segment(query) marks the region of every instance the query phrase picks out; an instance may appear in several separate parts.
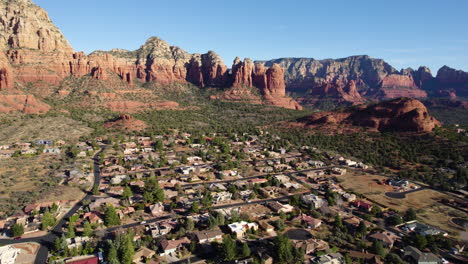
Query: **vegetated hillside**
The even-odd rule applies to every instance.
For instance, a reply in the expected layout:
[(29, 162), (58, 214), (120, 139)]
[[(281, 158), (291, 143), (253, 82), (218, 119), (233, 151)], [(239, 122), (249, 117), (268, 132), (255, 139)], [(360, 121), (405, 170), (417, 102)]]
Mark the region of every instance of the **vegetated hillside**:
[(468, 103), (467, 98), (460, 98), (460, 100), (448, 99), (437, 99), (433, 98), (422, 101), (428, 109), (431, 114), (445, 125), (452, 125), (457, 124), (464, 125), (468, 125)]

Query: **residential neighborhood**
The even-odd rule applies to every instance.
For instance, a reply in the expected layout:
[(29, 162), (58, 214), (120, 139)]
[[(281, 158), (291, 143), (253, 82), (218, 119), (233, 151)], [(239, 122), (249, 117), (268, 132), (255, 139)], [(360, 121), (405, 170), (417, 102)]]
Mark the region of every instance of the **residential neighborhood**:
[[(398, 212), (368, 199), (361, 194), (345, 190), (336, 176), (345, 177), (351, 172), (363, 172), (372, 169), (361, 162), (326, 153), (317, 161), (317, 149), (311, 152), (309, 148), (276, 149), (267, 143), (271, 135), (228, 135), (194, 136), (187, 133), (172, 135), (150, 136), (127, 136), (111, 142), (101, 139), (90, 142), (80, 142), (73, 146), (74, 156), (78, 159), (94, 158), (94, 171), (75, 168), (63, 172), (63, 185), (82, 184), (89, 192), (83, 200), (61, 200), (26, 205), (23, 210), (0, 221), (0, 230), (5, 237), (18, 238), (40, 236), (54, 229), (63, 234), (55, 238), (49, 263), (113, 263), (114, 259), (129, 258), (128, 263), (200, 263), (237, 260), (243, 263), (274, 263), (287, 256), (294, 258), (294, 263), (410, 263), (451, 263), (444, 258), (452, 247), (464, 248), (462, 244), (454, 243), (447, 233), (416, 220), (415, 212)], [(43, 140), (29, 144), (17, 144), (1, 148), (19, 155), (58, 155), (72, 151), (66, 144)], [(397, 190), (415, 190), (408, 181), (394, 178), (385, 183)], [(0, 247), (0, 257), (13, 258), (19, 253), (12, 248)], [(427, 241), (438, 244), (439, 254), (420, 251), (428, 246)], [(23, 154), (22, 150), (37, 150), (32, 154)], [(415, 214), (406, 220), (406, 214)], [(112, 255), (116, 249), (121, 255)]]

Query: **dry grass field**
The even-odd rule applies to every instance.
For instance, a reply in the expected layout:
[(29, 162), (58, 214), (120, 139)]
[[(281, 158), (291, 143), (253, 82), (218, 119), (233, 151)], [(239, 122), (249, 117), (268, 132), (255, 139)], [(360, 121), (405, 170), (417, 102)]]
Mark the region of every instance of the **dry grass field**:
[(389, 178), (383, 176), (371, 174), (365, 174), (361, 172), (352, 171), (344, 175), (336, 177), (340, 180), (340, 184), (344, 189), (361, 194), (371, 200), (379, 203), (387, 207), (403, 212), (410, 208), (414, 208), (418, 211), (418, 215), (421, 220), (429, 224), (449, 232), (454, 235), (458, 235), (459, 230), (449, 224), (449, 219), (454, 216), (461, 216), (468, 217), (466, 213), (444, 205), (439, 202), (442, 199), (450, 199), (451, 197), (445, 194), (429, 189), (424, 189), (406, 195), (405, 199), (395, 199), (385, 196), (385, 192), (393, 191), (393, 187), (385, 184), (379, 184), (378, 181), (383, 182)]
[(20, 118), (15, 119), (11, 118), (6, 122), (1, 122), (0, 127), (0, 144), (9, 144), (17, 142), (28, 142), (41, 139), (56, 140), (74, 141), (83, 135), (88, 135), (93, 130), (82, 123), (63, 116), (50, 117), (42, 117)]
[(78, 188), (65, 186), (57, 186), (61, 179), (55, 175), (57, 170), (60, 166), (62, 161), (55, 156), (43, 155), (39, 155), (41, 156), (0, 159), (0, 212), (7, 214), (21, 209), (27, 204), (33, 202), (40, 202), (60, 200), (73, 200), (82, 195), (82, 191)]

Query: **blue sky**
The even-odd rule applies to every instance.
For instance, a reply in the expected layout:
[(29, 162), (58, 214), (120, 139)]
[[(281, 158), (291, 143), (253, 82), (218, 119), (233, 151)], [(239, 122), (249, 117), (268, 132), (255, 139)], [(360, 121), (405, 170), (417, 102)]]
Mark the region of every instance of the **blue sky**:
[(468, 0), (395, 0), (391, 1), (379, 0), (288, 0), (248, 0), (225, 1), (221, 0), (78, 0), (32, 0), (37, 4), (47, 10), (54, 23), (60, 28), (75, 49), (89, 53), (97, 49), (108, 50), (114, 48), (134, 50), (141, 46), (149, 36), (157, 36), (192, 53), (213, 50), (220, 54), (227, 65), (231, 65), (235, 56), (261, 60), (285, 57), (337, 58), (365, 54), (386, 60), (397, 69), (422, 65), (430, 67), (434, 74), (443, 65), (468, 71)]

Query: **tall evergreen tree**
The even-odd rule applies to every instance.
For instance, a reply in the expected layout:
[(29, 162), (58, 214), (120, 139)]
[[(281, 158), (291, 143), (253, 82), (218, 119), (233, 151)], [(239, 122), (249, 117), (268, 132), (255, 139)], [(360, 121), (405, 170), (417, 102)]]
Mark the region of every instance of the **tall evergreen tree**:
[(105, 211), (105, 213), (104, 222), (106, 226), (112, 226), (119, 225), (120, 223), (120, 219), (115, 209), (112, 205), (108, 205)]
[(228, 261), (234, 260), (236, 256), (236, 242), (232, 239), (230, 235), (228, 235), (224, 237), (223, 242), (223, 247), (222, 245), (224, 259)]

